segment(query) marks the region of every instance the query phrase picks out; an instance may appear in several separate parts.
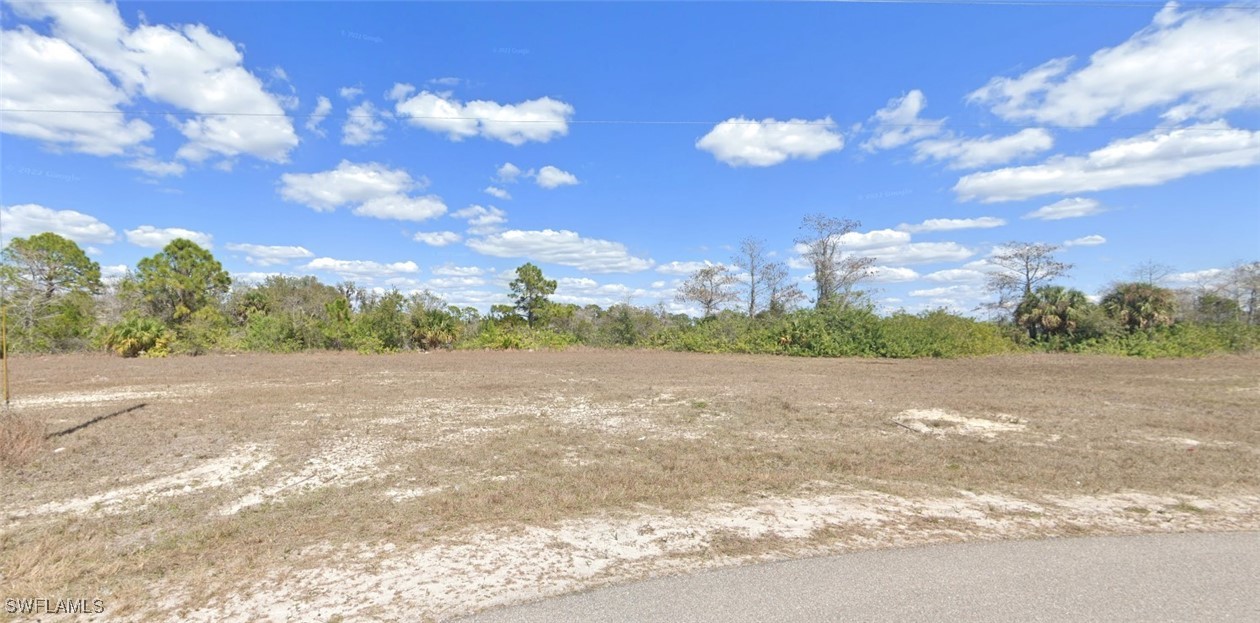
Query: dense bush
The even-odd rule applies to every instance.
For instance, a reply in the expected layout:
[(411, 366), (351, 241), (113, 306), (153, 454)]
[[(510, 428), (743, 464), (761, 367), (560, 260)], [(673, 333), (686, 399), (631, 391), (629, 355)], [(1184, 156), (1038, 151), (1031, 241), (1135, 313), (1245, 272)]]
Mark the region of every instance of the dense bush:
[(100, 337), (100, 345), (124, 357), (162, 357), (171, 353), (171, 346), (175, 339), (174, 333), (158, 320), (150, 318), (137, 317), (128, 319), (114, 326), (105, 328)]

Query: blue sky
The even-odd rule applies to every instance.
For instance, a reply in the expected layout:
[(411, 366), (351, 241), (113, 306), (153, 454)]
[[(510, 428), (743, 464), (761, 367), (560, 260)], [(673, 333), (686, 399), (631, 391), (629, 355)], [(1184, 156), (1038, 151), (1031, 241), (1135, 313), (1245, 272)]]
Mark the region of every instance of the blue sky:
[(803, 280), (808, 275), (793, 244), (802, 216), (819, 212), (862, 221), (859, 232), (842, 241), (849, 252), (876, 257), (878, 269), (868, 284), (884, 308), (971, 310), (984, 299), (985, 258), (1005, 240), (1066, 244), (1061, 258), (1077, 264), (1068, 282), (1092, 294), (1142, 261), (1157, 260), (1178, 269), (1168, 285), (1194, 285), (1233, 263), (1260, 257), (1260, 11), (1252, 5), (1125, 3), (1121, 6), (904, 3), (208, 3), (4, 3), (0, 141), (0, 234), (6, 239), (53, 229), (77, 241), (113, 275), (180, 235), (206, 243), (239, 281), (283, 273), (406, 291), (427, 288), (459, 305), (501, 303), (514, 267), (531, 260), (560, 282), (557, 300), (606, 305), (623, 301), (688, 309), (672, 300), (677, 282), (704, 262), (727, 263), (741, 238), (757, 236)]

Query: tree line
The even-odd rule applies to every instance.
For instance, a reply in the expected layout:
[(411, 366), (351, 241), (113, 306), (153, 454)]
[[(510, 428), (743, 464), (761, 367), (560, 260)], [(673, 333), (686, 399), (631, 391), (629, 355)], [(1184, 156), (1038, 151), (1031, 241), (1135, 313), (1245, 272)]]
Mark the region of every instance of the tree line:
[(870, 277), (875, 260), (845, 251), (841, 238), (861, 227), (857, 221), (813, 214), (804, 219), (796, 246), (811, 270), (812, 297), (790, 278), (787, 265), (773, 259), (764, 241), (752, 237), (741, 241), (730, 264), (707, 265), (692, 273), (678, 289), (677, 299), (700, 309), (699, 318), (627, 302), (606, 307), (553, 302), (557, 284), (531, 262), (518, 267), (508, 289), (512, 304), (492, 306), (486, 315), (472, 307), (450, 306), (432, 292), (373, 291), (348, 281), (328, 286), (314, 277), (271, 276), (259, 283), (235, 283), (210, 251), (186, 239), (176, 239), (121, 278), (105, 284), (99, 267), (75, 242), (51, 232), (11, 240), (0, 255), (0, 285), (11, 351), (54, 352), (100, 349), (128, 357), (221, 351), (290, 352), (317, 349), (354, 350), (367, 353), (456, 348), (544, 348), (577, 344), (826, 356), (959, 356), (1033, 348), (1156, 355), (1248, 350), (1260, 342), (1260, 261), (1236, 266), (1209, 288), (1174, 290), (1158, 285), (1172, 269), (1152, 262), (1138, 267), (1130, 280), (1112, 284), (1095, 304), (1080, 290), (1057, 284), (1074, 268), (1056, 257), (1058, 246), (1010, 242), (991, 255), (987, 287), (995, 299), (985, 306), (993, 318), (987, 322), (945, 312), (876, 314), (871, 293), (860, 288)]

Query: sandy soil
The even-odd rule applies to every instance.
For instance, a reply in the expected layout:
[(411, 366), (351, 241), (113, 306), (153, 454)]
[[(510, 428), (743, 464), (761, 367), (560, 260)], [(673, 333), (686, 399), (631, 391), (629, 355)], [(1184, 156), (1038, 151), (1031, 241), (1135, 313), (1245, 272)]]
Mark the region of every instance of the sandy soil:
[(88, 356), (13, 359), (15, 412), (45, 419), (50, 436), (38, 461), (0, 474), (6, 500), (0, 523), (0, 597), (104, 598), (109, 621), (436, 620), (607, 583), (761, 560), (950, 541), (1114, 533), (1260, 529), (1260, 359), (1241, 357), (1172, 361), (1063, 356), (1023, 356), (951, 361), (822, 360), (639, 352), (572, 351), (529, 353), (445, 353), (368, 357), (344, 354), (263, 355), (135, 360)]

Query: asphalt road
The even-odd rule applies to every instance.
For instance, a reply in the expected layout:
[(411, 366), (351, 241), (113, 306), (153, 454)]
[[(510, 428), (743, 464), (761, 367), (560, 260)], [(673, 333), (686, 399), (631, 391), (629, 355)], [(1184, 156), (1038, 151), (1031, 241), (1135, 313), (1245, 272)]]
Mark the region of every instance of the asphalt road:
[(624, 585), (486, 612), (463, 621), (474, 622), (723, 622), (909, 621), (989, 622), (1032, 621), (1260, 621), (1260, 533), (1223, 533), (1104, 537), (947, 545), (898, 550), (882, 550), (729, 569)]

